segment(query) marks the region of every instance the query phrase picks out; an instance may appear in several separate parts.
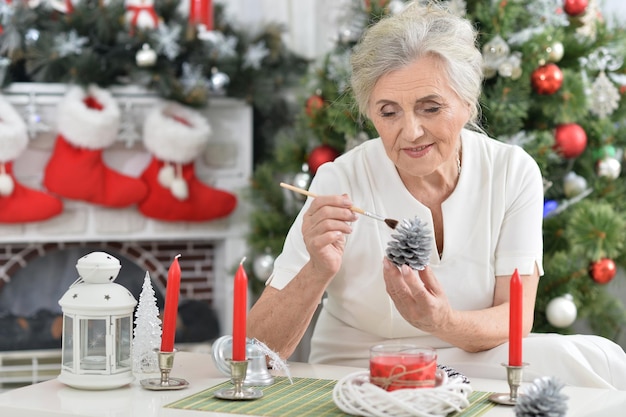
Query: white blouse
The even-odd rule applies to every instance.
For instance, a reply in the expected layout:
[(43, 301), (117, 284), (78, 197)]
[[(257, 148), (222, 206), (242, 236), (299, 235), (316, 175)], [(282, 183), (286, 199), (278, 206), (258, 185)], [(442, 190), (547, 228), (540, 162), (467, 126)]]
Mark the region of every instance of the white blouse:
[[(456, 188), (442, 206), (444, 227), (444, 249), (440, 260), (433, 237), (430, 265), (444, 289), (453, 308), (461, 310), (483, 309), (492, 305), (496, 276), (511, 275), (516, 267), (521, 275), (532, 274), (535, 264), (543, 276), (542, 254), (543, 185), (540, 170), (532, 158), (519, 147), (499, 142), (477, 133), (465, 130), (462, 134), (463, 157), (461, 174)], [(341, 269), (328, 287), (311, 341), (310, 362), (363, 367), (368, 367), (369, 347), (389, 339), (437, 348), (438, 362), (449, 366), (470, 377), (505, 379), (506, 374), (500, 364), (507, 361), (508, 343), (480, 353), (468, 353), (411, 326), (400, 316), (386, 292), (382, 272), (382, 260), (393, 231), (382, 222), (362, 216), (353, 225), (353, 232), (348, 236)], [(405, 189), (392, 162), (387, 158), (380, 139), (373, 139), (319, 168), (310, 189), (317, 194), (348, 194), (355, 205), (389, 218), (401, 220), (418, 216), (432, 227), (432, 213)], [(523, 374), (526, 382), (545, 375), (557, 377), (569, 385), (626, 390), (626, 354), (620, 346), (604, 337), (584, 335), (532, 334), (523, 340), (524, 361), (529, 363)], [(301, 233), (302, 217), (310, 202), (308, 200), (291, 228), (268, 284), (281, 290), (309, 259)]]
[[(542, 243), (543, 187), (540, 171), (534, 160), (520, 147), (503, 143), (465, 129), (462, 133), (463, 162), (461, 174), (456, 188), (442, 205), (444, 228), (444, 247), (440, 260), (433, 236), (430, 266), (443, 287), (453, 308), (460, 310), (475, 310), (492, 306), (496, 276), (512, 274), (516, 267), (521, 275), (532, 273), (536, 264), (542, 274)], [(406, 322), (400, 315), (385, 290), (382, 268), (386, 248), (394, 232), (385, 223), (363, 216), (353, 223), (353, 232), (348, 236), (341, 269), (328, 287), (324, 305), (325, 313), (332, 316), (356, 334), (363, 333), (364, 338), (405, 338), (427, 335)], [(430, 210), (418, 201), (406, 190), (391, 160), (387, 157), (381, 139), (372, 139), (319, 168), (309, 190), (320, 195), (347, 193), (355, 205), (386, 217), (400, 220), (420, 217), (433, 231), (433, 222)], [(294, 277), (309, 258), (301, 235), (302, 217), (311, 201), (307, 201), (290, 229), (282, 252), (277, 258), (268, 284), (280, 290)], [(312, 344), (314, 349), (316, 337), (314, 333)]]

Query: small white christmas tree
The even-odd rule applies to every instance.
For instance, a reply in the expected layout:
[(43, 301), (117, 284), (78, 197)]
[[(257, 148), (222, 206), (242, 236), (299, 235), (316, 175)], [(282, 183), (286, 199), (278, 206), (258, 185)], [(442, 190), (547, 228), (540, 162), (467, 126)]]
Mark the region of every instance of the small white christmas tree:
[(157, 357), (155, 350), (160, 348), (162, 330), (159, 315), (159, 310), (156, 303), (155, 291), (152, 286), (151, 280), (148, 271), (146, 273), (135, 316), (135, 322), (132, 358), (133, 356), (133, 371), (140, 373), (152, 373), (159, 372)]

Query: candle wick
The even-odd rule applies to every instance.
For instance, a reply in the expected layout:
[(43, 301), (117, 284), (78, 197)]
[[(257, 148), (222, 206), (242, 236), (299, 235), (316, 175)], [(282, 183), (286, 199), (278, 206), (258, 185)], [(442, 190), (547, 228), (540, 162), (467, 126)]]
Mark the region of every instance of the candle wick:
[(247, 256), (244, 256), (240, 262), (240, 265), (243, 265), (244, 261), (245, 263), (246, 257)]
[(177, 254), (175, 257), (175, 259), (179, 259), (177, 258), (181, 257), (181, 254)]

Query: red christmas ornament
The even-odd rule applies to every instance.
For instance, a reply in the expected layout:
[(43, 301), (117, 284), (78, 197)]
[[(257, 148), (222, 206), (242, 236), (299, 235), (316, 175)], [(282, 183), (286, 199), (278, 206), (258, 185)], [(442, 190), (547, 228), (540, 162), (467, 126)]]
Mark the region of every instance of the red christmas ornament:
[(563, 73), (557, 65), (553, 63), (549, 63), (538, 68), (531, 73), (531, 81), (533, 89), (539, 94), (544, 95), (550, 95), (559, 90), (563, 82)]
[(588, 0), (564, 0), (563, 6), (566, 13), (571, 16), (577, 16), (582, 14), (586, 11), (588, 4)]
[(587, 141), (587, 137), (586, 133), (582, 127), (575, 123), (568, 123), (564, 124), (561, 124), (556, 127), (555, 134), (555, 143), (553, 147), (555, 150), (565, 158), (575, 158), (582, 154), (586, 147)]
[(314, 117), (317, 112), (324, 106), (324, 101), (322, 97), (318, 95), (312, 95), (307, 99), (306, 104), (305, 110), (307, 115), (310, 117)]
[(314, 175), (319, 167), (323, 164), (328, 162), (332, 162), (340, 154), (337, 150), (328, 145), (321, 145), (314, 149), (310, 154), (307, 162), (309, 166), (310, 172)]
[(591, 277), (596, 283), (601, 284), (605, 284), (609, 282), (613, 279), (616, 274), (616, 267), (615, 262), (611, 259), (607, 258), (603, 258), (599, 260), (591, 263), (589, 267), (589, 273)]

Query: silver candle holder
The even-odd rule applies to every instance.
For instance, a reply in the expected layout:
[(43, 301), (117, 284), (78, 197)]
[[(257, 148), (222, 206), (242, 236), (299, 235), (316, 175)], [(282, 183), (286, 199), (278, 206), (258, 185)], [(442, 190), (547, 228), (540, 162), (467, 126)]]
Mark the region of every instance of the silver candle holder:
[(507, 382), (510, 389), (510, 393), (498, 393), (492, 394), (489, 398), (490, 401), (503, 405), (515, 405), (519, 397), (519, 393), (518, 393), (523, 377), (523, 368), (529, 364), (523, 363), (519, 366), (514, 366), (503, 363), (501, 364), (506, 367), (507, 373)]
[(214, 392), (214, 396), (221, 399), (234, 400), (251, 400), (259, 398), (263, 396), (263, 392), (258, 389), (250, 387), (244, 387), (244, 382), (246, 375), (249, 360), (239, 361), (234, 361), (229, 359), (228, 361), (230, 366), (231, 374), (231, 382), (235, 385), (231, 388), (224, 388)]
[(151, 378), (140, 380), (141, 387), (151, 390), (176, 390), (186, 388), (189, 384), (186, 380), (179, 378), (173, 378), (169, 376), (173, 366), (176, 351), (175, 348), (172, 352), (167, 352), (156, 350), (160, 372), (160, 378)]
[[(245, 355), (248, 361), (246, 376), (243, 382), (243, 386), (267, 386), (274, 383), (274, 378), (268, 371), (265, 353), (250, 339), (247, 339)], [(232, 336), (228, 335), (223, 335), (212, 343), (212, 354), (216, 367), (225, 375), (231, 376), (232, 372), (230, 366), (230, 362), (232, 354)]]

